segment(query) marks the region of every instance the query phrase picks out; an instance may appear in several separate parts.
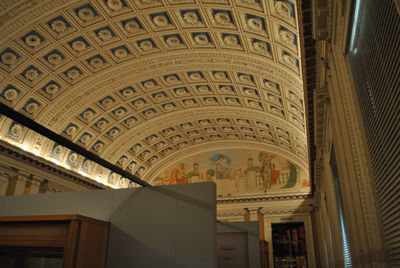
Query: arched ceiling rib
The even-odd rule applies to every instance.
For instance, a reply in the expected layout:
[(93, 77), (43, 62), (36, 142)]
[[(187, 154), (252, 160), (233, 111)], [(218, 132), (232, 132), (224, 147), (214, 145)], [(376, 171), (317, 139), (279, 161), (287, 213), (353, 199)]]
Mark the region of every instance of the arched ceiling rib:
[[(307, 170), (307, 148), (296, 2), (287, 0), (238, 0), (234, 1), (180, 0), (107, 0), (103, 1), (2, 1), (0, 17), (0, 101), (110, 161), (129, 169), (130, 162), (136, 165), (130, 170), (135, 173), (142, 167), (144, 171), (138, 175), (152, 174), (151, 170), (193, 148), (201, 152), (217, 145), (222, 148), (257, 147), (275, 151)], [(36, 137), (31, 131), (18, 135), (12, 134), (13, 123), (3, 121), (5, 136), (31, 147), (37, 146)], [(67, 162), (70, 156), (60, 156), (57, 146), (45, 141), (40, 150), (41, 155), (55, 157)], [(140, 148), (136, 153), (132, 148), (138, 144)]]

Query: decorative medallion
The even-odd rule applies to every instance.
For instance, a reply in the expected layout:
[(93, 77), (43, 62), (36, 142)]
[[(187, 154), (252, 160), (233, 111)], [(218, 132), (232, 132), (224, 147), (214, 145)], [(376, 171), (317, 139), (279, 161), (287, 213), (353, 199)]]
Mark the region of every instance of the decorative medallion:
[(290, 14), (291, 10), (288, 4), (282, 1), (276, 1), (275, 6), (275, 8), (278, 14), (283, 17), (286, 18), (290, 17)]
[(229, 24), (230, 22), (230, 18), (228, 14), (223, 12), (218, 12), (214, 14), (214, 18), (217, 23), (223, 25)]
[(94, 14), (92, 10), (88, 8), (83, 8), (78, 11), (78, 17), (84, 21), (89, 21), (93, 19), (95, 15)]
[(196, 15), (196, 12), (192, 11), (189, 11), (183, 14), (183, 19), (186, 23), (190, 24), (194, 24), (200, 21), (199, 20), (197, 13)]
[(18, 97), (18, 93), (17, 90), (10, 88), (12, 89), (7, 89), (4, 93), (4, 98), (9, 101), (13, 101), (14, 100)]
[(111, 40), (112, 36), (113, 36), (111, 31), (107, 29), (103, 29), (101, 30), (97, 33), (97, 34), (100, 39), (104, 41), (108, 41)]
[(8, 65), (12, 65), (16, 62), (17, 58), (17, 57), (14, 53), (8, 52), (7, 52), (2, 55), (1, 60), (4, 64)]
[(115, 10), (115, 11), (119, 10), (123, 7), (123, 3), (119, 0), (107, 0), (107, 5), (111, 10)]
[(53, 30), (58, 33), (60, 33), (64, 32), (67, 28), (67, 26), (64, 21), (60, 20), (55, 20), (51, 23), (50, 27), (51, 25), (52, 30)]

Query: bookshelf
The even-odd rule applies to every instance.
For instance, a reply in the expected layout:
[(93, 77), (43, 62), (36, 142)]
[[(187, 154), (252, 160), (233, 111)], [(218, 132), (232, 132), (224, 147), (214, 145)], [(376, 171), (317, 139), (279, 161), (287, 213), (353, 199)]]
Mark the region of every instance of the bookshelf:
[(280, 223), (272, 224), (272, 233), (273, 255), (273, 262), (275, 268), (307, 268), (307, 255), (305, 235), (305, 228), (303, 222), (293, 222), (289, 223)]

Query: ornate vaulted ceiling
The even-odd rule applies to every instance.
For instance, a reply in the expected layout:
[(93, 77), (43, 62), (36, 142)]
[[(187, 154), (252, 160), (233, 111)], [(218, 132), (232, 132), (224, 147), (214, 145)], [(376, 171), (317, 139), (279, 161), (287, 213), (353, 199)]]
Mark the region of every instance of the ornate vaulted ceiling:
[[(297, 5), (295, 1), (283, 0), (168, 0), (42, 1), (9, 1), (0, 2), (0, 101), (107, 160), (149, 181), (164, 167), (195, 153), (227, 149), (243, 149), (271, 152), (291, 161), (308, 173), (308, 163)], [(1, 133), (2, 138), (20, 145), (29, 150), (107, 183), (108, 173), (90, 162), (8, 119), (3, 117)]]

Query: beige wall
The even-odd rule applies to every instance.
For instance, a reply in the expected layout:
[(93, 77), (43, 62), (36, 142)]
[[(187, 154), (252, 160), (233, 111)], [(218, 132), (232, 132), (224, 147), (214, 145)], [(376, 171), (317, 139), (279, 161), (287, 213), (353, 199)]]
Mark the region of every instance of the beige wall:
[[(316, 121), (316, 136), (321, 135), (316, 144), (317, 148), (318, 180), (316, 199), (317, 207), (312, 214), (317, 226), (314, 231), (318, 237), (317, 254), (320, 267), (343, 267), (343, 250), (337, 204), (330, 161), (331, 150), (333, 144), (335, 149), (342, 197), (350, 250), (353, 267), (385, 267), (384, 253), (380, 228), (380, 220), (378, 215), (374, 181), (372, 177), (361, 119), (350, 70), (344, 54), (346, 43), (346, 34), (349, 22), (350, 2), (342, 10), (342, 0), (332, 0), (330, 7), (330, 15), (327, 19), (331, 26), (328, 31), (328, 37), (321, 33), (321, 29), (316, 27), (318, 67), (324, 72), (319, 73), (319, 84), (316, 90), (321, 95), (316, 97), (315, 103), (318, 103), (320, 121)], [(324, 42), (326, 42), (326, 55), (322, 47)]]

